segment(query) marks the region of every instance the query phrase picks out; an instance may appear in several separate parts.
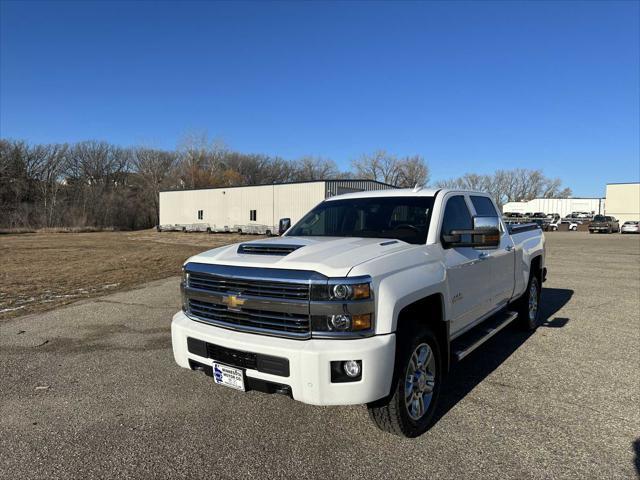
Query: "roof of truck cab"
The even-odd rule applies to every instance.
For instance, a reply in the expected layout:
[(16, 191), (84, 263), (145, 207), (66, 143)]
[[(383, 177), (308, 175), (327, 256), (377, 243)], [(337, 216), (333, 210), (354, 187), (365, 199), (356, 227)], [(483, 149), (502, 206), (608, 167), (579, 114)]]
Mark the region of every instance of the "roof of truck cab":
[(424, 188), (418, 189), (407, 188), (403, 189), (390, 189), (363, 191), (339, 195), (326, 199), (326, 201), (347, 199), (360, 198), (389, 197), (405, 197), (409, 196), (414, 197), (433, 197), (437, 194), (445, 194), (450, 192), (454, 192), (464, 194), (477, 194), (487, 196), (485, 192), (467, 190), (449, 189), (434, 189)]

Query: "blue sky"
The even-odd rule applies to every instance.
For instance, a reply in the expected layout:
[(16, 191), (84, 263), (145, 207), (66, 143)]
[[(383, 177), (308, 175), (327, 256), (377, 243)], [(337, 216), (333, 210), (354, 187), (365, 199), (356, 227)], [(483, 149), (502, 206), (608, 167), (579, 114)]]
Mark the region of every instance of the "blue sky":
[(561, 2), (300, 3), (2, 2), (0, 8), (0, 136), (39, 142), (68, 142), (86, 139), (102, 139), (123, 145), (144, 144), (173, 149), (187, 132), (205, 131), (237, 150), (295, 158), (308, 154), (332, 158), (345, 169), (356, 156), (382, 148), (400, 155), (422, 154), (429, 163), (434, 181), (468, 172), (486, 173), (499, 168), (542, 168), (548, 176), (560, 176), (577, 197), (603, 195), (606, 183), (640, 180), (639, 2)]

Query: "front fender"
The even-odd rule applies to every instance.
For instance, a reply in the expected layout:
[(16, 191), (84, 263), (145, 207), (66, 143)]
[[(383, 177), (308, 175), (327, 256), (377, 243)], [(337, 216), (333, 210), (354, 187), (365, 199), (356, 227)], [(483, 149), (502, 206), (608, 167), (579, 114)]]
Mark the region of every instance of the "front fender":
[[(388, 334), (396, 331), (398, 317), (403, 308), (421, 299), (434, 294), (441, 294), (446, 300), (446, 269), (437, 254), (422, 247), (379, 259), (357, 267), (350, 272), (350, 276), (361, 275), (368, 275), (372, 276), (376, 308), (376, 334)], [(447, 304), (445, 300), (443, 307), (444, 319), (448, 318)]]

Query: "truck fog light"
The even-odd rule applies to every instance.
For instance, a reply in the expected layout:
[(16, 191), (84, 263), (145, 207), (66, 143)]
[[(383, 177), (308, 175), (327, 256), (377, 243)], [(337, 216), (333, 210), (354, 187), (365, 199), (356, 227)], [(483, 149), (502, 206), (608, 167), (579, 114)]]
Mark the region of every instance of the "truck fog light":
[(332, 292), (334, 298), (339, 299), (346, 299), (350, 297), (353, 291), (351, 285), (342, 284), (338, 284), (333, 286)]
[(359, 376), (361, 371), (360, 363), (354, 360), (351, 360), (343, 362), (343, 369), (346, 375), (352, 378)]
[(341, 314), (342, 315), (332, 315), (328, 320), (328, 325), (330, 330), (343, 331), (349, 330), (351, 326), (351, 318), (349, 315), (345, 315)]

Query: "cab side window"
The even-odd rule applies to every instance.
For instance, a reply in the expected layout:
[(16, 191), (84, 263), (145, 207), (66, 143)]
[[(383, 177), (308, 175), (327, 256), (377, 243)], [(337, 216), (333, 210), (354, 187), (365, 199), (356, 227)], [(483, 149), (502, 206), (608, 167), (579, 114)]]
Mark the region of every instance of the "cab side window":
[(481, 196), (471, 196), (471, 201), (475, 209), (478, 216), (486, 216), (497, 217), (499, 216), (492, 202), (489, 198)]
[[(465, 201), (464, 196), (454, 196), (448, 199), (445, 209), (443, 219), (441, 231), (441, 235), (449, 235), (452, 230), (468, 230), (472, 229), (472, 218)], [(471, 241), (471, 235), (464, 235), (461, 240), (467, 242)]]

